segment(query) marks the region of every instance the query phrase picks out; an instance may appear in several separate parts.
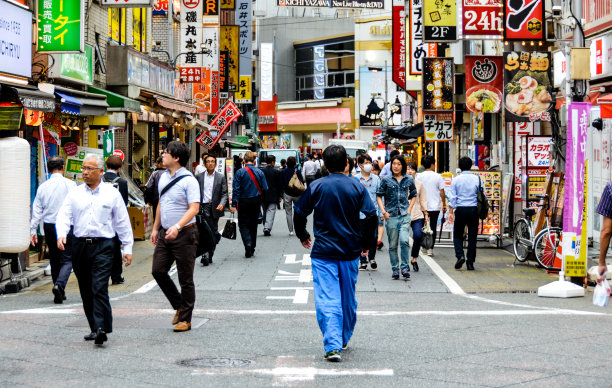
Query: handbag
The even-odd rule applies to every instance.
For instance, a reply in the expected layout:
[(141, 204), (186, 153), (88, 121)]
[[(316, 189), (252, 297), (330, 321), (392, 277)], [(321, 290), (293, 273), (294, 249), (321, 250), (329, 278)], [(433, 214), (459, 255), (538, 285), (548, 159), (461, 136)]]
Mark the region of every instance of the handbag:
[(425, 249), (432, 249), (434, 245), (435, 236), (434, 235), (429, 224), (430, 223), (426, 223), (422, 229), (423, 237), (421, 242), (421, 246)]
[(225, 225), (222, 233), (222, 237), (232, 240), (236, 240), (237, 235), (236, 230), (236, 222), (234, 219), (234, 215), (232, 214), (230, 219), (227, 221)]
[(292, 192), (302, 194), (306, 189), (306, 188), (303, 183), (299, 180), (299, 178), (297, 174), (297, 169), (294, 173), (287, 186)]
[(199, 242), (198, 246), (196, 250), (196, 257), (206, 252), (211, 251), (215, 247), (217, 243), (217, 239), (210, 226), (206, 221), (205, 212), (203, 204), (203, 185), (200, 185), (200, 198), (199, 211), (196, 217), (196, 224), (198, 228), (199, 234)]
[(477, 195), (477, 210), (478, 216), (480, 220), (485, 220), (488, 216), (489, 208), (489, 204), (482, 185), (482, 181), (479, 176), (479, 185)]

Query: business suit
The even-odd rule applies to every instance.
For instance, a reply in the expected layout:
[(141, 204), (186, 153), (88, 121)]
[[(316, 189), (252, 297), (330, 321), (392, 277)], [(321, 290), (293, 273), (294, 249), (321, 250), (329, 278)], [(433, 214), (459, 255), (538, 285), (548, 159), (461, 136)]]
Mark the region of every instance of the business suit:
[[(112, 241), (114, 241), (113, 254), (113, 260), (112, 264), (111, 277), (113, 284), (120, 284), (124, 282), (122, 275), (123, 266), (121, 250), (121, 244), (117, 235)], [(123, 178), (119, 177), (115, 183), (116, 187), (121, 195), (125, 205), (128, 206), (128, 186), (127, 181)], [(103, 174), (103, 182), (112, 183), (118, 176), (116, 172), (111, 170), (109, 170)]]
[(264, 193), (262, 207), (263, 212), (264, 234), (269, 235), (274, 223), (275, 213), (281, 198), (281, 175), (279, 170), (272, 166), (267, 166), (262, 169), (268, 185), (268, 190)]
[[(217, 210), (216, 208), (220, 205), (226, 206), (228, 199), (228, 191), (226, 179), (224, 175), (215, 171), (213, 174), (213, 180), (212, 191), (210, 194), (210, 202), (206, 196), (204, 190), (205, 190), (204, 181), (205, 173), (209, 178), (207, 170), (204, 172), (195, 176), (200, 186), (200, 190), (202, 201), (202, 205), (205, 219), (216, 238), (215, 245), (219, 242), (221, 236), (218, 231), (218, 222), (220, 217), (224, 216), (224, 210)], [(212, 259), (215, 249), (214, 247), (211, 251), (205, 252), (201, 260), (202, 264), (207, 265), (208, 262), (212, 263)]]

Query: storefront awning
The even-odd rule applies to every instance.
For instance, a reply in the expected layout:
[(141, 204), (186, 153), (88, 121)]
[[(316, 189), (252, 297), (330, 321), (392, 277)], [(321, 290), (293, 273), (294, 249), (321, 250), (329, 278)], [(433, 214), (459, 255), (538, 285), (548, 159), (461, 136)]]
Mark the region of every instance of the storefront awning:
[(26, 87), (11, 87), (17, 94), (20, 101), (24, 108), (31, 110), (49, 112), (53, 112), (55, 109), (55, 99), (54, 95), (47, 93), (41, 91), (33, 87), (32, 88)]
[(387, 136), (398, 139), (405, 139), (403, 140), (412, 139), (416, 139), (424, 135), (423, 123), (417, 123), (416, 125), (410, 126), (404, 126), (392, 128), (387, 128)]
[(109, 107), (108, 111), (117, 111), (124, 112), (141, 113), (140, 102), (110, 91), (92, 86), (88, 86), (88, 91), (94, 93), (100, 94), (106, 96)]
[(76, 114), (84, 116), (102, 116), (107, 114), (107, 110), (109, 106), (106, 100), (106, 95), (102, 94), (93, 93), (72, 89), (54, 85), (55, 94), (61, 98), (62, 107), (62, 112), (65, 113)]
[(612, 94), (608, 94), (604, 96), (599, 98), (598, 98), (597, 102), (600, 104), (601, 108), (601, 118), (604, 119), (612, 119)]
[(155, 98), (158, 104), (163, 107), (175, 111), (179, 111), (192, 114), (196, 113), (197, 109), (196, 105), (189, 104), (175, 99), (171, 99), (155, 95)]

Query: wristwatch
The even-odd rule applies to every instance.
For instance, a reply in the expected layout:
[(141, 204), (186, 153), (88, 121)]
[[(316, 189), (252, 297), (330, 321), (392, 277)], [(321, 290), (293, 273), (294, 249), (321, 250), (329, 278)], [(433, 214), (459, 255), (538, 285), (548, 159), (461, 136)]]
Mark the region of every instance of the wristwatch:
[(180, 224), (175, 224), (175, 226), (178, 232), (179, 232), (183, 229), (178, 225)]

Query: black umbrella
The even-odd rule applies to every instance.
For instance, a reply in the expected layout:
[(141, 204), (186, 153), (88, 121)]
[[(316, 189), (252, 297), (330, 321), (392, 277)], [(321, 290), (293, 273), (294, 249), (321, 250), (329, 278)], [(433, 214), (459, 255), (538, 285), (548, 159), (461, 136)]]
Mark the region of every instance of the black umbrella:
[(387, 136), (398, 139), (416, 139), (424, 135), (423, 123), (417, 123), (416, 125), (410, 126), (409, 125), (387, 129)]

